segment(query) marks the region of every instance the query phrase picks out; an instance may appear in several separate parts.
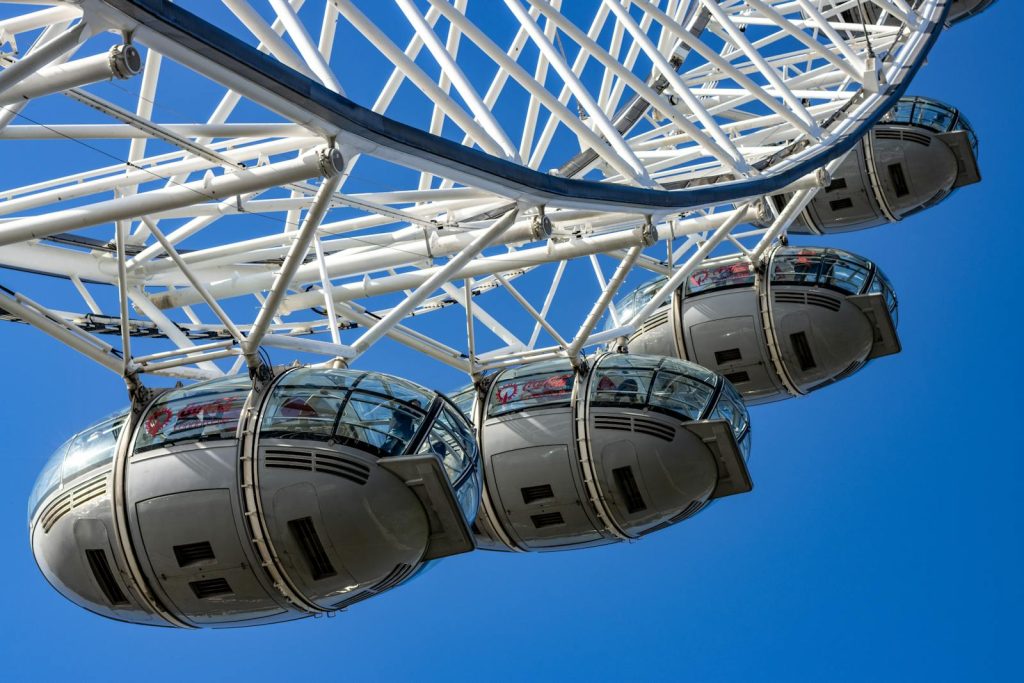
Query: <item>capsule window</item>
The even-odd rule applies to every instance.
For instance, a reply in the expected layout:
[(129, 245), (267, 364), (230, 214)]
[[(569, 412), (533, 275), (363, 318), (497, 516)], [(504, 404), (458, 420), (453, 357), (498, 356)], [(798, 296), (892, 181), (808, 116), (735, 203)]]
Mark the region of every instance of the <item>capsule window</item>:
[(654, 375), (654, 371), (640, 371), (629, 368), (600, 369), (596, 378), (596, 390), (593, 396), (593, 402), (599, 405), (642, 405), (646, 403), (651, 381)]
[(501, 378), (492, 391), (487, 413), (491, 417), (536, 407), (549, 407), (559, 405), (568, 405), (571, 399), (576, 373), (570, 368), (563, 370), (525, 375), (512, 374)]
[(135, 447), (136, 453), (181, 442), (199, 440), (234, 439), (242, 409), (251, 388), (251, 382), (247, 376), (239, 376), (195, 385), (167, 393), (152, 407), (144, 418)]

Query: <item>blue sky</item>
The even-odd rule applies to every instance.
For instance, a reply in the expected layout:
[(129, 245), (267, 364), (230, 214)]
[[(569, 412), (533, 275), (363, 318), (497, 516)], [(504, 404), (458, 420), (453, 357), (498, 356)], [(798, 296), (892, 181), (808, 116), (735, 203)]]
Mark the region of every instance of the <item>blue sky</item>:
[[(1017, 488), (1024, 475), (1019, 439), (1011, 434), (1021, 407), (1019, 261), (1011, 252), (1019, 242), (1019, 143), (1020, 78), (1012, 73), (1024, 10), (1019, 2), (1006, 2), (943, 36), (910, 91), (961, 106), (980, 134), (983, 184), (963, 189), (938, 208), (891, 227), (831, 239), (827, 243), (874, 258), (886, 271), (900, 295), (903, 354), (877, 361), (858, 375), (809, 398), (752, 409), (754, 493), (722, 501), (694, 519), (633, 544), (546, 555), (471, 554), (448, 559), (415, 582), (335, 617), (254, 629), (184, 632), (125, 625), (97, 618), (59, 597), (39, 575), (28, 548), (24, 505), (38, 469), (59, 441), (126, 402), (118, 378), (24, 326), (4, 325), (0, 333), (7, 361), (0, 426), (9, 472), (0, 485), (0, 536), (9, 546), (0, 574), (9, 601), (0, 650), (6, 680), (115, 679), (143, 676), (149, 680), (285, 680), (313, 675), (332, 679), (663, 680), (1012, 680), (1021, 627), (1022, 588), (1019, 578), (1024, 528)], [(362, 362), (443, 389), (461, 382), (456, 374), (387, 346)]]

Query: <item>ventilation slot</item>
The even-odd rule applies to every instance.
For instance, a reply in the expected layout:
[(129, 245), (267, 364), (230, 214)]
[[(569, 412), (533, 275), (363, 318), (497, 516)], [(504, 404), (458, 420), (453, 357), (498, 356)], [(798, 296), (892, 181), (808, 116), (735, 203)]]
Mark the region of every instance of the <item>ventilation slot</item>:
[(749, 374), (745, 371), (737, 371), (739, 372), (728, 373), (724, 375), (727, 380), (734, 385), (750, 381)]
[(408, 564), (397, 564), (387, 576), (378, 583), (373, 586), (372, 590), (377, 593), (383, 592), (396, 586), (408, 578), (413, 571), (414, 567)]
[(806, 298), (803, 292), (783, 291), (774, 291), (774, 301), (777, 303), (790, 303), (802, 305), (806, 303)]
[(627, 467), (617, 468), (612, 471), (617, 487), (624, 500), (626, 506), (627, 512), (631, 514), (648, 509), (643, 499), (635, 478), (631, 467)]
[(656, 437), (668, 441), (675, 440), (675, 428), (652, 420), (636, 417), (599, 415), (594, 417), (594, 428), (599, 429), (625, 431), (631, 431)]
[(642, 334), (664, 325), (668, 322), (669, 314), (669, 310), (666, 306), (661, 312), (656, 313), (647, 320), (640, 328), (637, 334)]
[(41, 517), (41, 522), (44, 532), (48, 532), (53, 527), (56, 522), (71, 510), (71, 501), (70, 494), (65, 493), (53, 500), (44, 510)]
[(888, 171), (893, 184), (895, 193), (897, 197), (907, 196), (910, 192), (902, 165), (897, 163), (888, 166)]
[(801, 370), (806, 371), (816, 367), (816, 363), (813, 356), (805, 332), (799, 332), (790, 335), (790, 339)]
[(634, 418), (634, 431), (640, 433), (656, 437), (666, 441), (672, 441), (675, 437), (675, 431), (674, 427), (650, 420), (639, 418)]
[(848, 188), (847, 182), (845, 178), (835, 178), (825, 189), (826, 193)]
[(333, 454), (317, 452), (308, 452), (288, 450), (269, 450), (265, 452), (264, 463), (267, 468), (290, 469), (305, 471), (315, 471), (340, 477), (361, 485), (365, 485), (369, 478), (370, 468), (357, 460)]
[(48, 532), (57, 521), (73, 509), (80, 506), (89, 501), (106, 495), (106, 474), (102, 474), (84, 482), (59, 496), (49, 503), (43, 511), (40, 519), (44, 532)]
[(740, 349), (735, 348), (715, 352), (715, 358), (718, 365), (734, 361), (741, 360), (742, 357)]
[(524, 504), (528, 504), (540, 500), (548, 499), (554, 497), (553, 490), (549, 484), (524, 487), (521, 490)]
[(300, 549), (309, 567), (313, 580), (320, 580), (337, 574), (327, 555), (326, 551), (317, 533), (311, 517), (305, 517), (300, 519), (290, 520), (288, 526)]
[(564, 524), (564, 520), (562, 514), (559, 512), (553, 512), (534, 515), (531, 515), (531, 519), (534, 525), (537, 529)]
[(807, 304), (825, 308), (835, 312), (839, 311), (842, 306), (842, 302), (836, 298), (811, 292), (808, 292), (806, 296)]
[(833, 200), (829, 202), (830, 208), (834, 211), (838, 211), (847, 209), (852, 208), (854, 204), (852, 199), (848, 198), (840, 198), (842, 199)]
[(189, 585), (196, 597), (200, 599), (206, 599), (219, 596), (232, 594), (233, 592), (228, 583), (224, 578), (215, 578), (191, 582), (190, 581)]
[(118, 584), (110, 567), (104, 549), (89, 549), (85, 551), (88, 564), (99, 587), (109, 604), (113, 606), (128, 604), (128, 600)]
[(215, 560), (215, 555), (209, 542), (204, 541), (195, 543), (174, 546), (173, 551), (179, 567), (185, 567), (194, 565), (209, 560)]
[(931, 139), (928, 135), (910, 130), (877, 129), (874, 136), (879, 139), (902, 140), (913, 142), (921, 145), (927, 147), (931, 145)]
[(596, 429), (632, 431), (632, 422), (630, 417), (613, 416), (605, 415), (599, 415), (594, 417), (594, 425)]

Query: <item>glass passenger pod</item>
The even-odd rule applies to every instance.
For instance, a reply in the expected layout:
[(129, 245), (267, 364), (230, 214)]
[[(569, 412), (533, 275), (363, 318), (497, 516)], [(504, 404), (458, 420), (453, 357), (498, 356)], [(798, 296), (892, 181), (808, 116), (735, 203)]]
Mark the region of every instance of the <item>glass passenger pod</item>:
[(294, 559), (291, 572), (301, 592), (325, 608), (338, 609), (363, 595), (385, 576), (394, 575), (398, 583), (410, 578), (420, 562), (473, 549), (469, 527), (477, 513), (483, 484), (476, 439), (470, 424), (446, 397), (405, 380), (380, 373), (335, 369), (298, 368), (285, 373), (271, 389), (263, 405), (259, 437), (259, 486), (267, 526), (275, 531), (280, 544), (277, 550)]
[[(961, 187), (979, 182), (981, 178), (978, 162), (978, 138), (972, 126), (958, 109), (931, 99), (920, 97), (905, 97), (900, 100), (850, 153), (833, 174), (831, 184), (819, 192), (791, 228), (791, 232), (832, 233), (863, 229), (898, 221), (937, 204)], [(775, 197), (776, 202), (781, 205), (783, 197)]]
[(854, 254), (836, 249), (801, 247), (779, 247), (771, 255), (768, 267), (769, 276), (767, 293), (774, 344), (781, 359), (781, 368), (790, 384), (804, 395), (856, 373), (871, 359), (900, 352), (900, 346), (896, 330), (898, 319), (898, 301), (889, 280), (875, 264)]
[[(629, 341), (630, 352), (686, 358), (723, 374), (739, 390), (748, 404), (770, 401), (808, 392), (854, 373), (869, 359), (898, 352), (899, 342), (896, 334), (897, 300), (888, 279), (872, 262), (847, 252), (818, 248), (780, 248), (762, 277), (740, 256), (717, 259), (694, 271), (680, 290), (637, 329)], [(649, 301), (666, 280), (662, 278), (646, 283), (619, 301), (620, 318), (627, 319)]]
[[(580, 376), (566, 360), (535, 363), (498, 373), (485, 394), (481, 434), (489, 508), (479, 519), (483, 535), (505, 535), (513, 547), (525, 550), (553, 550), (584, 547), (637, 537), (680, 520), (703, 506), (710, 497), (749, 489), (743, 454), (750, 445), (746, 410), (738, 395), (717, 375), (686, 361), (621, 354), (602, 355), (591, 372)], [(494, 539), (483, 538), (480, 547), (497, 549)]]

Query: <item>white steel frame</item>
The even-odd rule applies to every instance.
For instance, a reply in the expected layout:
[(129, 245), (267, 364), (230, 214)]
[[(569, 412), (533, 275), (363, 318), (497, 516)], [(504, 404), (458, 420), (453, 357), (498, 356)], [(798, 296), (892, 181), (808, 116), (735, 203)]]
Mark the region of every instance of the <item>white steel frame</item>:
[[(531, 360), (566, 357), (577, 363), (585, 350), (629, 335), (707, 258), (729, 248), (756, 263), (814, 197), (851, 145), (902, 88), (927, 54), (950, 0), (869, 0), (882, 11), (874, 25), (849, 20), (861, 0), (596, 0), (582, 21), (578, 5), (558, 0), (504, 0), (503, 4), (463, 0), (394, 0), (406, 26), (380, 26), (370, 4), (348, 0), (223, 0), (223, 6), (194, 8), (234, 20), (230, 32), (291, 71), (285, 81), (305, 85), (322, 108), (287, 97), (255, 63), (254, 71), (173, 36), (159, 21), (141, 21), (129, 0), (46, 2), (0, 4), (0, 144), (122, 145), (123, 151), (95, 168), (64, 173), (58, 157), (51, 177), (0, 190), (0, 266), (64, 277), (84, 312), (62, 311), (5, 288), (0, 293), (2, 317), (30, 324), (133, 382), (143, 373), (203, 379), (258, 366), (260, 345), (351, 363), (384, 337), (472, 375)], [(385, 117), (376, 133), (339, 117), (351, 76), (333, 59), (339, 41), (357, 41), (389, 65), (365, 110)], [(205, 120), (169, 121), (159, 85), (171, 68), (223, 88)], [(573, 328), (555, 322), (566, 269), (576, 264), (593, 270), (598, 292)], [(670, 277), (657, 296), (628, 320), (620, 320), (611, 301), (637, 268)], [(463, 308), (465, 333), (459, 342), (416, 331), (418, 317), (452, 307)], [(88, 106), (105, 121), (48, 122), (32, 117), (34, 101), (58, 98), (72, 114)], [(138, 76), (115, 69), (110, 46), (127, 39), (144, 54), (145, 66)], [(371, 165), (393, 169), (393, 186), (377, 191), (350, 191)], [(115, 103), (96, 88), (112, 78), (131, 78), (131, 107)], [(417, 129), (437, 136), (430, 147), (417, 148), (402, 136)], [(265, 112), (264, 121), (232, 117), (242, 104)], [(542, 300), (531, 302), (525, 284), (546, 281)], [(241, 217), (251, 224), (242, 234), (218, 227)], [(164, 344), (132, 355), (136, 336)], [(258, 301), (256, 316), (240, 314), (240, 299)], [(119, 334), (121, 349), (102, 340), (101, 334)], [(762, 195), (785, 195), (781, 211)], [(613, 320), (609, 330), (596, 331), (605, 314)], [(425, 106), (401, 109), (402, 96)], [(510, 113), (504, 102), (526, 103)], [(544, 176), (553, 159), (561, 169)]]

